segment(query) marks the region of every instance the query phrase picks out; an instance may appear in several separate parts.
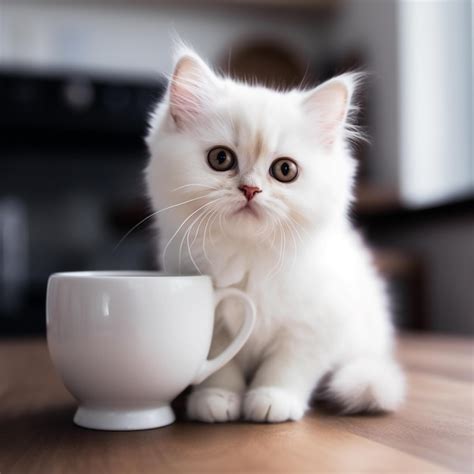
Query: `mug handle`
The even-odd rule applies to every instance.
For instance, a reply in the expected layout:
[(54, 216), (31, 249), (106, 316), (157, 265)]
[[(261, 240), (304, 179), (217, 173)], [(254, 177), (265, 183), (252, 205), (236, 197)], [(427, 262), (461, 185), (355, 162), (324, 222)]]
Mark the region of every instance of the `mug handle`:
[(234, 288), (221, 289), (215, 290), (215, 301), (214, 308), (217, 308), (218, 304), (224, 299), (228, 297), (237, 297), (244, 301), (245, 307), (244, 321), (238, 333), (228, 347), (222, 351), (219, 355), (212, 359), (205, 361), (199, 370), (198, 373), (192, 382), (193, 385), (201, 383), (212, 374), (221, 368), (235, 356), (246, 342), (250, 335), (254, 326), (256, 318), (256, 310), (253, 301), (241, 290)]

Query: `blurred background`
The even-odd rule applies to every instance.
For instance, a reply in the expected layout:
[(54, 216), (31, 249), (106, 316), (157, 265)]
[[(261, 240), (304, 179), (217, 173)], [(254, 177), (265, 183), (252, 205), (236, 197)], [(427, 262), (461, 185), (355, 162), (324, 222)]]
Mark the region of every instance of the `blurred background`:
[(0, 335), (44, 332), (45, 291), (48, 275), (57, 271), (89, 269), (148, 269), (154, 266), (150, 226), (139, 228), (114, 252), (118, 240), (147, 213), (142, 172), (147, 158), (143, 140), (147, 115), (167, 84), (163, 75), (170, 72), (172, 39), (177, 33), (217, 68), (236, 77), (255, 77), (262, 83), (272, 85), (314, 85), (336, 73), (359, 67), (372, 72), (363, 98), (361, 120), (371, 137), (371, 145), (358, 146), (355, 153), (360, 163), (358, 202), (352, 217), (373, 248), (380, 271), (387, 277), (394, 300), (395, 323), (402, 328), (464, 334), (474, 334), (473, 83), (473, 6), (469, 0), (249, 0), (163, 1), (157, 0), (47, 1), (0, 0)]

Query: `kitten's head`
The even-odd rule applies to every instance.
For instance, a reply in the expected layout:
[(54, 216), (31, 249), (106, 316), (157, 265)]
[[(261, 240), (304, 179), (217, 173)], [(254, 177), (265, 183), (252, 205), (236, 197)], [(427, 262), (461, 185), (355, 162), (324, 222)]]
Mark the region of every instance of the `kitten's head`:
[(339, 76), (311, 90), (282, 92), (238, 82), (218, 76), (192, 51), (183, 48), (179, 53), (166, 95), (152, 116), (147, 142), (151, 153), (151, 160), (147, 172), (147, 182), (153, 205), (157, 209), (188, 201), (172, 209), (182, 220), (194, 213), (187, 225), (200, 217), (237, 238), (259, 241), (276, 232), (294, 233), (314, 229), (333, 219), (345, 218), (350, 200), (355, 164), (350, 155), (347, 142), (353, 129), (348, 122), (352, 111), (351, 100), (358, 75), (350, 74)]

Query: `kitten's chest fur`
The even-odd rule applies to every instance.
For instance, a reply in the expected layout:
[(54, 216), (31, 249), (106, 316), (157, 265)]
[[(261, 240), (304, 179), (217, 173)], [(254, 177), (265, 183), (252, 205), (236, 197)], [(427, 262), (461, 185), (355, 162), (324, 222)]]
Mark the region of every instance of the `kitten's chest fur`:
[[(341, 339), (337, 335), (342, 332), (350, 333), (356, 331), (357, 318), (347, 318), (361, 305), (358, 287), (363, 286), (365, 272), (361, 270), (360, 256), (363, 250), (353, 232), (342, 232), (338, 230), (333, 232), (318, 233), (300, 244), (295, 255), (289, 246), (284, 253), (280, 253), (278, 243), (274, 249), (264, 243), (246, 245), (241, 242), (230, 241), (220, 236), (208, 251), (209, 261), (195, 252), (195, 259), (202, 273), (211, 275), (216, 288), (234, 287), (245, 291), (253, 301), (257, 310), (257, 318), (253, 333), (236, 358), (248, 374), (281, 342), (289, 337), (313, 346), (328, 344)], [(222, 303), (216, 316), (223, 323), (231, 337), (238, 332), (242, 319), (242, 307), (236, 301), (228, 300)], [(188, 273), (197, 273), (191, 261), (184, 261), (185, 265), (181, 269)]]
[[(278, 306), (275, 301), (271, 302), (271, 295), (277, 293), (274, 287), (268, 285), (257, 287), (252, 284), (252, 272), (248, 271), (242, 280), (229, 286), (241, 289), (247, 293), (255, 304), (257, 312), (257, 317), (253, 332), (246, 344), (237, 357), (241, 365), (245, 367), (247, 371), (251, 371), (258, 362), (264, 358), (266, 352), (270, 346), (284, 326), (286, 308), (290, 307), (288, 303), (280, 300), (280, 304)], [(240, 302), (231, 300), (223, 301), (217, 313), (217, 318), (222, 320), (230, 336), (234, 337), (239, 330), (243, 317), (243, 310)], [(286, 318), (286, 324), (289, 322)]]
[[(240, 252), (229, 252), (226, 259), (221, 257), (218, 261), (225, 264), (209, 267), (208, 271), (213, 276), (215, 287), (234, 287), (245, 291), (253, 301), (257, 310), (257, 319), (252, 335), (237, 358), (241, 364), (249, 371), (264, 357), (266, 352), (271, 349), (271, 345), (288, 326), (297, 323), (298, 314), (292, 310), (294, 295), (292, 297), (292, 278), (287, 264), (282, 262), (280, 269), (276, 267), (277, 262), (274, 254), (261, 251), (248, 251), (240, 248)], [(228, 299), (222, 303), (217, 314), (218, 318), (222, 319), (230, 335), (234, 336), (239, 330), (242, 320), (242, 307), (240, 303)]]

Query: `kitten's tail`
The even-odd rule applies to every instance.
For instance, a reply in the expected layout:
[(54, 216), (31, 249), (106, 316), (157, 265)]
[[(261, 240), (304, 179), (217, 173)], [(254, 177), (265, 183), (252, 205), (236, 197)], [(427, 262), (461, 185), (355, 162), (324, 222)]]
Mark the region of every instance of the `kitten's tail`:
[(336, 403), (342, 407), (342, 413), (347, 414), (361, 412), (387, 412), (396, 410), (403, 401), (405, 393), (405, 378), (399, 366), (393, 361), (389, 359), (358, 358), (340, 367), (333, 375), (328, 384), (327, 393)]

